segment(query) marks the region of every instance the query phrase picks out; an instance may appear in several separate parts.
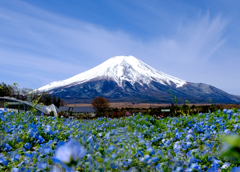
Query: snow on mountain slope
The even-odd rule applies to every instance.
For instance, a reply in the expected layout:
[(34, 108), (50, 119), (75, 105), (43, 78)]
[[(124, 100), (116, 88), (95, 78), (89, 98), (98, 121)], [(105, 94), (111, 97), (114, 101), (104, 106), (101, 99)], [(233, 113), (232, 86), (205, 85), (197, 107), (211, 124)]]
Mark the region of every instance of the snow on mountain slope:
[(40, 91), (48, 91), (59, 87), (71, 85), (75, 85), (79, 84), (95, 79), (105, 79), (114, 80), (121, 88), (123, 80), (129, 81), (132, 85), (137, 82), (141, 85), (144, 84), (148, 84), (153, 81), (166, 85), (171, 85), (171, 82), (177, 85), (175, 87), (182, 87), (187, 82), (185, 81), (156, 70), (143, 62), (132, 56), (116, 56), (111, 58), (99, 65), (87, 71), (74, 76), (68, 79), (60, 81), (56, 81), (49, 84), (38, 89)]

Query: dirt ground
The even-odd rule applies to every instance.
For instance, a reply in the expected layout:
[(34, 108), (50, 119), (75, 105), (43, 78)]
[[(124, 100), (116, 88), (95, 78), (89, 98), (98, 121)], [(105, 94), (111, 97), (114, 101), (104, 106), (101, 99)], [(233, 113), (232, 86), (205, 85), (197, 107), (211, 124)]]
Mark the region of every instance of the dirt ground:
[[(148, 108), (153, 107), (151, 108), (162, 107), (171, 106), (171, 104), (162, 104), (146, 103), (136, 103), (132, 104), (134, 103), (122, 102), (124, 103), (110, 103), (110, 107), (115, 108), (123, 108), (121, 107), (128, 108), (126, 107), (133, 108)], [(78, 106), (91, 106), (91, 104), (66, 104), (68, 105), (64, 105), (67, 106), (73, 107)], [(197, 104), (200, 105), (211, 105), (209, 104)], [(193, 104), (189, 104), (190, 106)]]

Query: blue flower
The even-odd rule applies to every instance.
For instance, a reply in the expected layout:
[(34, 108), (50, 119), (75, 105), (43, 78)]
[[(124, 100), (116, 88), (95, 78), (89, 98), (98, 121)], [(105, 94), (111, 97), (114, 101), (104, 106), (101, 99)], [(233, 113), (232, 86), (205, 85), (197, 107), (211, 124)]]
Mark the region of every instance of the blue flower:
[(182, 147), (180, 142), (178, 141), (176, 142), (175, 143), (173, 147), (173, 151), (176, 153), (182, 152), (181, 151)]
[(155, 168), (157, 171), (158, 171), (162, 170), (162, 167), (163, 163), (160, 163), (156, 165)]
[(30, 149), (31, 148), (31, 144), (27, 142), (24, 146), (26, 149)]
[(231, 164), (229, 162), (225, 162), (222, 166), (221, 169), (224, 169), (230, 167)]
[(216, 159), (213, 159), (213, 163), (210, 168), (209, 168), (207, 172), (214, 172), (218, 171), (220, 161)]
[(27, 133), (31, 136), (29, 137), (33, 137), (34, 136), (34, 132), (32, 128), (30, 129), (29, 129)]
[(145, 163), (149, 164), (151, 159), (151, 156), (149, 155), (145, 155), (142, 159), (141, 157), (141, 161), (144, 163)]
[(20, 170), (19, 169), (15, 167), (16, 168), (12, 168), (11, 172), (20, 172)]
[(4, 108), (4, 112), (7, 112), (9, 110), (6, 108)]
[(48, 165), (49, 167), (48, 163), (44, 162), (40, 162), (38, 166), (37, 167), (38, 169), (43, 170), (47, 169)]
[(239, 114), (237, 113), (233, 113), (233, 118), (235, 116), (239, 116)]
[(117, 156), (117, 154), (113, 153), (111, 156), (112, 159), (115, 159)]
[(230, 130), (228, 129), (227, 128), (224, 132), (224, 134), (229, 135), (230, 134)]
[(4, 151), (8, 152), (13, 149), (12, 148), (12, 147), (7, 143), (2, 147), (4, 147)]
[(191, 141), (191, 139), (194, 140), (194, 136), (191, 134), (187, 134), (186, 137), (186, 141)]
[(45, 126), (45, 130), (47, 133), (51, 133), (52, 132), (52, 128), (49, 124)]
[(154, 149), (150, 146), (151, 147), (148, 147), (146, 151), (150, 153), (151, 155), (155, 154), (155, 153)]
[(231, 115), (232, 114), (232, 110), (231, 109), (226, 112)]
[(233, 167), (231, 170), (231, 172), (239, 172), (240, 170), (240, 166), (236, 167)]
[(115, 146), (114, 145), (110, 145), (107, 151), (107, 153), (108, 153), (112, 152), (115, 148)]
[(18, 161), (20, 158), (20, 156), (17, 151), (15, 151), (11, 153), (11, 161)]
[[(189, 162), (190, 164), (200, 162), (200, 160), (193, 157), (192, 156), (189, 160)], [(193, 168), (193, 167), (192, 166), (192, 168)]]
[(155, 163), (160, 160), (159, 159), (158, 157), (153, 157), (151, 160), (152, 163)]
[(58, 148), (55, 155), (54, 160), (57, 160), (69, 166), (71, 166), (76, 165), (79, 160), (84, 157), (86, 153), (86, 149), (82, 146), (81, 146), (79, 142), (78, 142), (73, 139), (70, 140), (70, 141), (59, 147)]
[(136, 154), (133, 156), (138, 157), (142, 157), (144, 155), (142, 151), (138, 150)]
[(164, 152), (163, 154), (162, 150), (157, 150), (156, 155), (161, 155), (161, 157), (164, 157)]
[(4, 164), (2, 165), (7, 166), (8, 164), (8, 160), (2, 155), (0, 155), (0, 164)]
[(178, 131), (175, 136), (176, 139), (181, 139), (182, 135), (182, 132), (179, 133)]
[(112, 162), (111, 164), (110, 162), (110, 166), (112, 169), (116, 169), (118, 167), (118, 163), (116, 162)]
[(127, 169), (127, 172), (138, 172), (138, 171), (135, 167), (131, 167), (128, 171)]
[(44, 142), (46, 140), (41, 136), (39, 136), (37, 142), (38, 143), (40, 144)]
[(42, 150), (43, 155), (44, 154), (48, 154), (53, 152), (51, 148), (48, 146), (49, 147), (44, 147)]
[(228, 110), (229, 109), (223, 109), (223, 112), (226, 114)]

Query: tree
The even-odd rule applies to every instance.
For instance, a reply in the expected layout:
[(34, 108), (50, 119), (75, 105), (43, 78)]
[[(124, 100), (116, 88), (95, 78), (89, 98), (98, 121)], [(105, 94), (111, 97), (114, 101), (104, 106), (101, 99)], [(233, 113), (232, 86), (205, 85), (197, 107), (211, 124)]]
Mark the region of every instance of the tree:
[(49, 95), (47, 95), (43, 98), (45, 98), (44, 104), (47, 105), (47, 106), (52, 104), (51, 96)]
[(91, 104), (92, 104), (92, 107), (96, 110), (97, 114), (98, 117), (105, 112), (106, 109), (109, 108), (109, 102), (106, 98), (102, 97), (98, 97), (94, 98)]
[(174, 104), (175, 102), (178, 106), (178, 98), (170, 91), (172, 90), (168, 90), (168, 91), (170, 94), (170, 96), (174, 97), (172, 99), (172, 103)]
[(33, 90), (29, 88), (23, 87), (21, 90), (21, 91), (24, 96), (28, 96)]
[(56, 106), (57, 100), (55, 94), (52, 101), (55, 106)]
[(16, 95), (18, 100), (20, 97), (20, 93), (19, 84), (17, 83), (13, 83), (13, 86), (15, 97)]
[(60, 102), (60, 106), (65, 106), (66, 104), (64, 100), (61, 100)]
[(60, 107), (61, 99), (59, 98), (57, 98), (55, 106), (58, 108)]
[(1, 89), (0, 90), (0, 97), (8, 96), (12, 96), (14, 92), (14, 88), (10, 85), (8, 85), (3, 82), (0, 84)]

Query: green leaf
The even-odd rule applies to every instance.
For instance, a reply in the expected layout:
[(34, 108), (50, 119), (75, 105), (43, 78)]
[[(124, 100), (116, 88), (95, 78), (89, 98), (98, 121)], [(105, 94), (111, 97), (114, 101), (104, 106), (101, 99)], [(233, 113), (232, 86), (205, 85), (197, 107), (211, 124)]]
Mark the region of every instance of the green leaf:
[(240, 137), (236, 135), (232, 135), (230, 136), (224, 136), (223, 135), (222, 140), (228, 144), (230, 146), (240, 146)]

